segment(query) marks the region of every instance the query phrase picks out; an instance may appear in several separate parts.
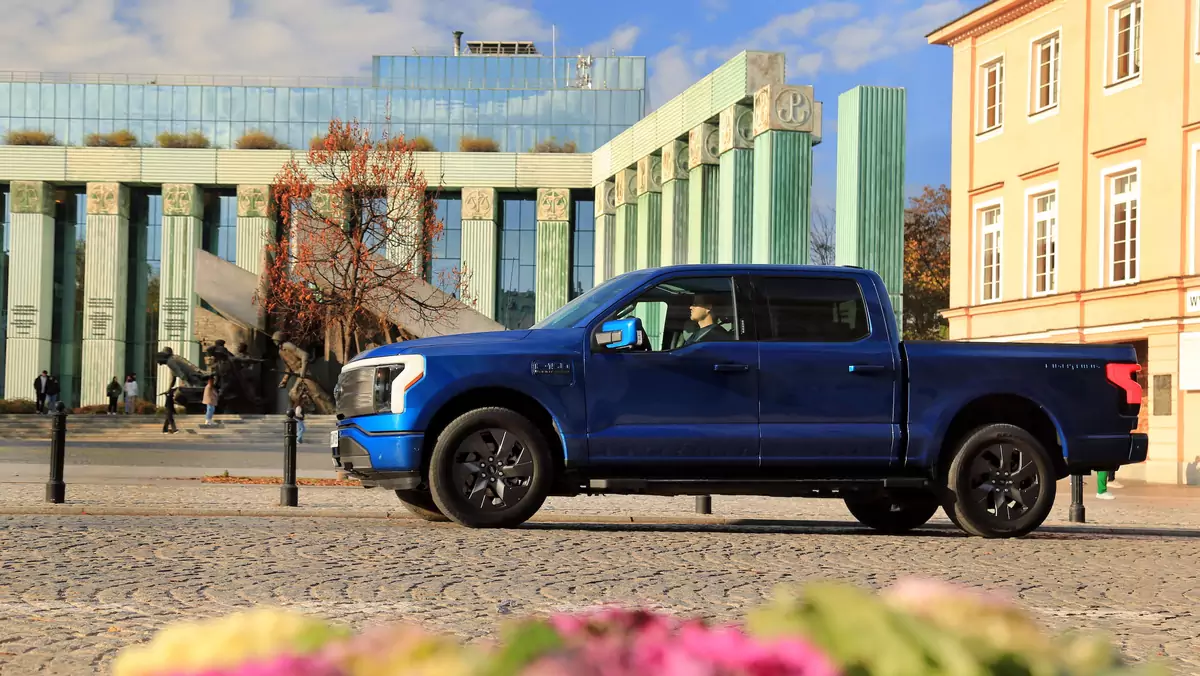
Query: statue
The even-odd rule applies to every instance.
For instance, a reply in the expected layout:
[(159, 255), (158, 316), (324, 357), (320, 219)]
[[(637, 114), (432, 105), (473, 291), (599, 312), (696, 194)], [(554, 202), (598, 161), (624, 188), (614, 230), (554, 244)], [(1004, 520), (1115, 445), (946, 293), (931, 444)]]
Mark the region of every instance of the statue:
[(250, 375), (226, 347), (224, 340), (219, 340), (205, 351), (208, 356), (212, 374), (216, 376), (219, 406), (222, 410), (247, 412), (261, 410), (262, 406), (261, 397)]
[(304, 405), (306, 409), (321, 415), (331, 415), (336, 412), (335, 403), (326, 390), (314, 379), (308, 376), (310, 356), (306, 351), (288, 340), (283, 333), (277, 331), (272, 336), (272, 340), (278, 348), (280, 357), (286, 367), (278, 386), (281, 389), (290, 387), (288, 394), (291, 406)]
[(178, 382), (182, 381), (185, 387), (203, 387), (205, 381), (209, 374), (197, 367), (185, 358), (174, 354), (173, 349), (168, 346), (156, 354), (156, 364), (167, 367), (171, 373), (171, 379), (167, 390), (175, 388)]

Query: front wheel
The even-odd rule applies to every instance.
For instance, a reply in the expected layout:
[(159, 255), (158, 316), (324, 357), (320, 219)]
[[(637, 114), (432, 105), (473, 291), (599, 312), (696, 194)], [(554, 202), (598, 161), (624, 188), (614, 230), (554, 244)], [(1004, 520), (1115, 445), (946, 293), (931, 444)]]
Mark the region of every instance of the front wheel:
[(540, 509), (551, 487), (553, 462), (543, 435), (527, 418), (511, 410), (499, 408), (485, 408), (468, 412), (451, 423), (438, 436), (430, 462), (429, 481), (433, 499), (442, 514), (461, 525), (480, 528), (511, 528), (524, 523)]
[(412, 489), (414, 490), (396, 490), (395, 492), (398, 498), (407, 509), (416, 516), (426, 521), (435, 522), (448, 522), (449, 520), (438, 508), (434, 502), (430, 493), (426, 490)]
[(954, 501), (945, 508), (951, 519), (969, 534), (991, 538), (1020, 537), (1032, 532), (1044, 522), (1053, 507), (1056, 489), (1056, 476), (1053, 461), (1044, 446), (1024, 429), (1008, 424), (994, 424), (979, 428), (967, 436), (956, 450), (946, 478)]
[(923, 525), (929, 521), (940, 507), (939, 501), (934, 495), (926, 493), (914, 493), (904, 495), (888, 494), (865, 496), (852, 496), (845, 499), (846, 506), (853, 516), (862, 524), (883, 533), (896, 534), (907, 532)]

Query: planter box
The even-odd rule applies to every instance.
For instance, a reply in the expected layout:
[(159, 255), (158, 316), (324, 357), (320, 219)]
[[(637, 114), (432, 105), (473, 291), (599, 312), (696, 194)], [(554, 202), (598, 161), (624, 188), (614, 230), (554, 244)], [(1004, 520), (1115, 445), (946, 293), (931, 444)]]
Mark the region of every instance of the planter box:
[(142, 148), (132, 148), (67, 147), (66, 152), (66, 180), (73, 181), (123, 182), (128, 183), (141, 181), (142, 167)]
[(62, 181), (66, 179), (67, 148), (54, 146), (15, 146), (1, 145), (0, 150), (0, 180), (10, 181), (19, 180), (31, 180)]

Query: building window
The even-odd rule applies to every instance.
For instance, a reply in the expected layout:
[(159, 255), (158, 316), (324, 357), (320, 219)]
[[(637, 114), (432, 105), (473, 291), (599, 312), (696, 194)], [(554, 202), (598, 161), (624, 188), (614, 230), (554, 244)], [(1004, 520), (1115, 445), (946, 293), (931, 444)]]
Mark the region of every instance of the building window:
[(1033, 196), (1033, 219), (1034, 289), (1035, 296), (1049, 294), (1056, 292), (1057, 252), (1057, 194), (1053, 191)]
[(981, 70), (982, 94), (980, 133), (984, 133), (998, 129), (1003, 125), (1004, 79), (1004, 68), (1003, 59), (1001, 58), (983, 66)]
[(221, 193), (210, 192), (206, 197), (204, 216), (204, 227), (202, 237), (202, 249), (230, 263), (236, 263), (237, 209), (237, 195), (231, 191), (225, 191)]
[(1112, 284), (1132, 283), (1138, 280), (1138, 266), (1140, 210), (1140, 187), (1137, 169), (1109, 177), (1111, 204), (1108, 215), (1111, 241), (1111, 280)]
[(519, 195), (501, 197), (502, 219), (500, 237), (500, 257), (496, 320), (508, 329), (526, 329), (532, 326), (535, 319), (536, 247), (537, 224), (536, 217), (536, 200), (531, 196)]
[(1002, 244), (1002, 208), (997, 205), (979, 210), (978, 216), (981, 238), (981, 302), (994, 302), (1001, 300), (1001, 266)]
[(457, 296), (461, 282), (461, 244), (462, 240), (461, 193), (445, 193), (437, 196), (436, 218), (442, 223), (442, 230), (439, 237), (432, 244), (427, 278), (429, 282), (443, 291)]
[(570, 300), (590, 290), (594, 284), (594, 275), (595, 217), (593, 200), (575, 199), (574, 204), (572, 244), (572, 264)]
[(1116, 84), (1138, 77), (1141, 73), (1142, 23), (1142, 10), (1143, 0), (1131, 0), (1111, 8), (1110, 22), (1112, 33), (1110, 48), (1112, 58), (1110, 84)]
[(1059, 100), (1059, 75), (1060, 35), (1056, 33), (1035, 43), (1034, 47), (1033, 62), (1035, 70), (1033, 81), (1035, 86), (1032, 96), (1033, 103), (1032, 112), (1036, 114), (1057, 107)]

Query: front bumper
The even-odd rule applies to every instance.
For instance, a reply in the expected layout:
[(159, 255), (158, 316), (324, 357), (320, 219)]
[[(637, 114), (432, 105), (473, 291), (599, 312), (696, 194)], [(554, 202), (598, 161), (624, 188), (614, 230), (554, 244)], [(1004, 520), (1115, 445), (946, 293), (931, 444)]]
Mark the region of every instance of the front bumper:
[(353, 425), (342, 425), (331, 434), (330, 445), (334, 464), (350, 475), (361, 480), (365, 486), (404, 490), (418, 488), (423, 482), (420, 459), (423, 434), (370, 434)]

